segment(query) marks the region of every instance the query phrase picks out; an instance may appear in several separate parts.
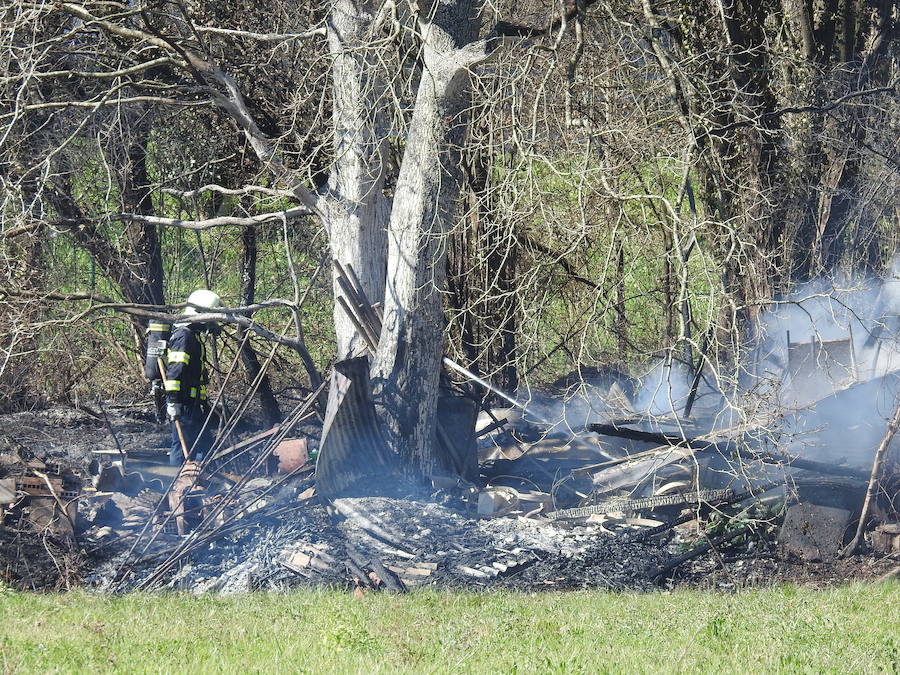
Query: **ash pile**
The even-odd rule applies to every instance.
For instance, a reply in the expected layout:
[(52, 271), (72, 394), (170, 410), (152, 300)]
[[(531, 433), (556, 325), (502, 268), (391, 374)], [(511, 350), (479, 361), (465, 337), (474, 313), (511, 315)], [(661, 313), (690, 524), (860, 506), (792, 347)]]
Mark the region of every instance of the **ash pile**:
[[(205, 549), (188, 556), (168, 574), (134, 568), (129, 581), (115, 586), (120, 589), (162, 587), (185, 589), (196, 593), (212, 591), (230, 593), (261, 589), (284, 589), (307, 584), (400, 592), (426, 586), (467, 589), (501, 587), (531, 590), (599, 587), (612, 589), (647, 588), (652, 585), (646, 570), (647, 562), (662, 559), (657, 547), (625, 543), (587, 526), (564, 532), (536, 521), (505, 518), (487, 521), (471, 518), (454, 506), (419, 500), (377, 497), (340, 499), (334, 505), (346, 517), (331, 518), (324, 507), (312, 504), (290, 518), (273, 519), (246, 530), (245, 534), (227, 533)], [(107, 578), (123, 565), (118, 559), (102, 573)]]
[[(302, 585), (321, 585), (400, 592), (417, 587), (546, 589), (551, 588), (646, 588), (652, 585), (651, 567), (665, 557), (657, 545), (624, 541), (591, 524), (563, 527), (544, 518), (526, 517), (519, 507), (506, 502), (501, 514), (492, 506), (496, 491), (484, 491), (465, 481), (431, 487), (395, 479), (387, 496), (352, 496), (321, 500), (316, 492), (316, 476), (307, 449), (314, 439), (288, 437), (296, 416), (279, 427), (220, 450), (206, 465), (185, 464), (168, 490), (151, 495), (148, 486), (130, 489), (136, 496), (128, 498), (119, 493), (87, 496), (87, 501), (104, 501), (83, 537), (94, 544), (96, 558), (88, 581), (108, 590), (175, 588), (197, 592), (237, 592), (255, 589), (282, 589)], [(244, 452), (244, 466), (234, 459)]]
[[(146, 501), (146, 484), (126, 506), (118, 530), (99, 521), (85, 535), (106, 542), (105, 558), (90, 580), (104, 587), (119, 590), (167, 587), (200, 592), (226, 592), (319, 585), (400, 592), (417, 587), (552, 589), (588, 588), (638, 589), (684, 581), (726, 587), (796, 578), (802, 570), (815, 570), (820, 577), (875, 576), (896, 567), (900, 544), (896, 529), (898, 482), (892, 435), (855, 463), (834, 460), (824, 448), (820, 460), (796, 451), (767, 424), (714, 430), (700, 428), (711, 416), (698, 414), (690, 424), (662, 416), (621, 418), (622, 410), (608, 410), (606, 421), (587, 423), (578, 433), (507, 410), (478, 411), (459, 396), (443, 403), (443, 423), (466, 429), (459, 419), (469, 416), (471, 434), (456, 434), (453, 471), (431, 477), (430, 485), (405, 479), (377, 434), (364, 359), (337, 365), (348, 381), (336, 413), (315, 437), (295, 433), (306, 412), (302, 406), (282, 425), (217, 451), (203, 465), (185, 464), (169, 489), (158, 494), (156, 504)], [(629, 400), (614, 382), (604, 399)], [(870, 485), (878, 487), (865, 515), (863, 511)], [(893, 377), (884, 379), (886, 397), (899, 382)], [(864, 467), (883, 449), (877, 471)], [(847, 553), (868, 553), (840, 562)], [(862, 539), (853, 536), (863, 521)]]

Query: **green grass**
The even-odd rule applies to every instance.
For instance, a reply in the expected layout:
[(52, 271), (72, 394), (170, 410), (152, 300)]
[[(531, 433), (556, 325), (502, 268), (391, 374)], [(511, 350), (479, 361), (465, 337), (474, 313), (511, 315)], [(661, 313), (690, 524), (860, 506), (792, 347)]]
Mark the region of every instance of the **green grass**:
[(898, 672), (900, 662), (900, 583), (883, 583), (819, 590), (789, 587), (745, 591), (732, 595), (688, 591), (646, 594), (587, 592), (530, 594), (421, 592), (403, 596), (369, 594), (361, 598), (335, 591), (303, 591), (283, 595), (255, 594), (229, 597), (170, 594), (111, 597), (82, 593), (39, 595), (0, 592), (0, 651), (6, 672), (331, 672), (350, 673), (389, 672), (591, 673), (602, 672)]

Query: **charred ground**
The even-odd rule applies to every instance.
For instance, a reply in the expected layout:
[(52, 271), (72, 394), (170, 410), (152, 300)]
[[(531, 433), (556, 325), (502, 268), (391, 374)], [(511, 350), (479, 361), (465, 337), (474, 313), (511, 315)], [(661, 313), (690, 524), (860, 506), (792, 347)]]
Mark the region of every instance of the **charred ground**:
[[(307, 586), (403, 590), (416, 587), (541, 590), (589, 588), (650, 589), (661, 585), (732, 589), (789, 582), (821, 586), (881, 577), (897, 566), (896, 557), (871, 552), (845, 559), (802, 560), (777, 542), (783, 516), (746, 512), (740, 523), (751, 522), (752, 531), (658, 577), (659, 570), (686, 551), (730, 527), (708, 509), (666, 533), (639, 541), (642, 526), (588, 518), (566, 521), (527, 518), (520, 507), (508, 514), (478, 512), (479, 493), (459, 485), (390, 496), (342, 499), (327, 510), (314, 496), (311, 466), (292, 475), (278, 472), (271, 462), (258, 465), (231, 512), (194, 541), (165, 530), (153, 513), (171, 479), (162, 463), (170, 441), (167, 428), (157, 425), (147, 406), (108, 402), (103, 412), (60, 407), (1, 416), (3, 471), (10, 474), (18, 461), (64, 466), (82, 476), (84, 487), (73, 532), (51, 524), (42, 529), (13, 510), (5, 514), (0, 559), (4, 581), (13, 588), (38, 590), (67, 589), (82, 586), (121, 590), (157, 587), (226, 592)], [(117, 444), (132, 453), (124, 475), (134, 477), (110, 492), (90, 487), (100, 459), (108, 462)], [(232, 490), (239, 474), (254, 464), (252, 456), (265, 450), (251, 445), (247, 457), (221, 469), (227, 476), (204, 480), (209, 504)], [(313, 423), (292, 432), (315, 448), (317, 429)], [(533, 457), (536, 462), (553, 444), (545, 438)], [(259, 430), (244, 429), (233, 440), (255, 437)], [(159, 573), (159, 565), (177, 551), (176, 561)], [(521, 477), (505, 484), (522, 486), (535, 477)]]

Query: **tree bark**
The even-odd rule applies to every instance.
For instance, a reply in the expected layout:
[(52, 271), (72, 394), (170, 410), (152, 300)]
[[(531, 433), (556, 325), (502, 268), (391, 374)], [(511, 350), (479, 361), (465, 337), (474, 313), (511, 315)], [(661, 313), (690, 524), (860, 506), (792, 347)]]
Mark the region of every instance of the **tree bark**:
[[(68, 176), (65, 171), (55, 187), (44, 187), (44, 196), (67, 224), (63, 224), (80, 247), (89, 254), (97, 265), (118, 288), (127, 301), (138, 304), (165, 305), (161, 244), (156, 225), (134, 222), (127, 224), (124, 235), (129, 245), (123, 250), (117, 247), (101, 233), (94, 222), (85, 222), (81, 205), (73, 198)], [(154, 215), (147, 164), (147, 144), (149, 140), (149, 123), (139, 123), (134, 138), (128, 138), (128, 144), (120, 149), (123, 162), (120, 166), (122, 211), (146, 215)], [(132, 321), (137, 341), (143, 349), (145, 335), (144, 321), (135, 317)], [(74, 173), (76, 169), (69, 169), (69, 174)]]
[[(237, 337), (241, 345), (241, 358), (249, 382), (259, 381), (257, 395), (266, 421), (271, 426), (280, 422), (282, 418), (279, 406), (272, 390), (270, 378), (267, 373), (263, 373), (257, 354), (249, 339), (245, 339), (246, 329), (238, 326)], [(241, 293), (243, 305), (252, 305), (255, 301), (255, 289), (257, 274), (257, 260), (258, 256), (257, 231), (255, 227), (244, 227), (241, 233), (242, 248), (241, 269)]]
[[(363, 0), (335, 0), (327, 21), (328, 44), (332, 62), (331, 78), (334, 163), (323, 202), (332, 256), (344, 265), (351, 264), (369, 299), (377, 303), (383, 299), (387, 250), (387, 221), (389, 205), (384, 193), (388, 124), (384, 101), (384, 84), (376, 52), (370, 45), (379, 3)], [(334, 311), (337, 340), (337, 359), (349, 358), (364, 347), (361, 337), (337, 304)], [(333, 280), (335, 297), (342, 295), (335, 274)]]
[[(139, 286), (141, 293), (140, 304), (165, 305), (163, 269), (160, 240), (156, 225), (138, 222), (129, 222), (126, 227), (126, 231), (133, 255), (132, 264), (136, 263), (132, 273), (142, 282)], [(150, 182), (147, 165), (147, 144), (149, 140), (149, 126), (141, 123), (138, 126), (138, 138), (128, 146), (125, 170), (123, 176), (123, 212), (145, 215), (154, 215)]]
[(616, 322), (614, 333), (617, 339), (618, 357), (620, 363), (625, 366), (628, 352), (628, 321), (626, 305), (625, 251), (624, 241), (617, 242), (617, 249), (615, 295), (615, 310)]
[(503, 211), (492, 196), (489, 172), (493, 160), (489, 150), (476, 142), (468, 149), (465, 170), (466, 213), (452, 233), (448, 243), (447, 305), (452, 310), (453, 320), (450, 326), (450, 341), (462, 349), (466, 366), (481, 377), (487, 377), (503, 391), (515, 391), (518, 385), (517, 353), (517, 299), (515, 284), (519, 244)]
[(467, 111), (471, 104), (470, 68), (485, 57), (485, 46), (474, 43), (480, 20), (480, 2), (437, 0), (422, 4), (421, 26), (423, 43), (424, 66), (397, 184), (389, 229), (388, 267), (383, 328), (373, 368), (376, 399), (391, 447), (395, 448), (411, 469), (430, 474), (448, 458), (439, 457), (435, 440), (437, 398), (444, 327), (441, 299), (445, 279), (447, 236), (456, 216), (462, 179), (461, 150), (468, 124)]

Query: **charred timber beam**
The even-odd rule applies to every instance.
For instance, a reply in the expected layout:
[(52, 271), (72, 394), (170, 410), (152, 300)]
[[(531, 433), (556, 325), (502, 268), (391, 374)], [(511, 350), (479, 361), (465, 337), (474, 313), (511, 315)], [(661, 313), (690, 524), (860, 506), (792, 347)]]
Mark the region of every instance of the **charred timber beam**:
[[(677, 526), (685, 523), (696, 518), (697, 514), (694, 510), (669, 522), (650, 528), (640, 531), (624, 539), (630, 542), (635, 542), (642, 541), (650, 537), (661, 534)], [(762, 494), (782, 484), (780, 481), (772, 481), (764, 484), (751, 490), (746, 490), (739, 493), (732, 493), (730, 497), (714, 505), (720, 508), (743, 501)], [(708, 501), (705, 503), (712, 504), (712, 502)]]
[[(787, 464), (794, 468), (807, 470), (822, 474), (854, 477), (866, 479), (869, 475), (865, 472), (851, 467), (840, 466), (763, 451), (753, 452), (739, 448), (735, 441), (716, 442), (699, 439), (655, 432), (649, 432), (607, 424), (589, 424), (589, 430), (598, 434), (664, 446), (688, 448), (695, 451), (703, 451), (714, 450), (721, 454), (751, 461), (759, 461), (775, 464)], [(631, 458), (622, 458), (622, 461), (627, 461)]]
[[(407, 590), (405, 585), (397, 575), (385, 567), (381, 560), (376, 555), (371, 555), (367, 558), (351, 544), (347, 543), (345, 549), (350, 562), (353, 566), (351, 572), (354, 568), (364, 573), (367, 568), (374, 573), (388, 591), (398, 593), (405, 593)], [(362, 580), (363, 583), (368, 583), (372, 579), (367, 575)]]
[(696, 440), (675, 435), (655, 432), (649, 432), (611, 424), (590, 424), (588, 427), (589, 431), (602, 435), (627, 439), (628, 440), (651, 443), (659, 445), (666, 445), (688, 447), (690, 442), (696, 442)]
[(630, 543), (643, 541), (649, 538), (666, 532), (674, 528), (697, 518), (697, 511), (692, 511), (682, 515), (671, 521), (649, 528), (640, 531), (624, 538), (624, 540)]
[(659, 581), (663, 579), (683, 563), (693, 559), (720, 545), (745, 534), (749, 533), (751, 530), (749, 526), (744, 526), (735, 530), (706, 541), (682, 555), (676, 557), (664, 564), (651, 571), (650, 575), (652, 579)]
[(660, 495), (635, 499), (614, 499), (598, 504), (559, 510), (549, 515), (552, 520), (574, 519), (587, 517), (591, 515), (648, 510), (661, 507), (705, 503), (729, 503), (734, 497), (733, 491), (727, 488)]
[(502, 427), (507, 424), (507, 419), (497, 419), (477, 432), (476, 437), (480, 438)]
[(372, 569), (385, 585), (389, 591), (396, 593), (407, 593), (407, 587), (398, 575), (391, 570), (387, 568), (379, 558), (372, 556), (370, 559), (370, 565)]

